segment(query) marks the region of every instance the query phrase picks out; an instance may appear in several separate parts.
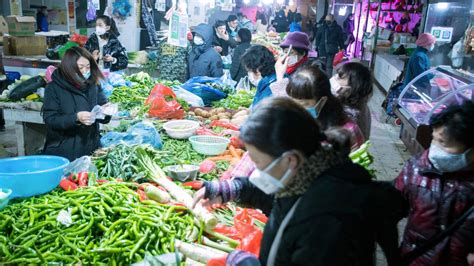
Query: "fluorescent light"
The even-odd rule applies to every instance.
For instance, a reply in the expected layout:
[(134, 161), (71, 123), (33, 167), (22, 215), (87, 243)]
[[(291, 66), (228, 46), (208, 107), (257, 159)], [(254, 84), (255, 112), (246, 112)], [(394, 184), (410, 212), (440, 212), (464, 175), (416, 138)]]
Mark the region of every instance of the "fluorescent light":
[(293, 6), (294, 5), (294, 1), (292, 0), (289, 1), (289, 6)]
[(273, 3), (273, 0), (263, 0), (263, 4), (268, 5)]
[(448, 8), (449, 4), (450, 3), (444, 2), (440, 2), (442, 3), (438, 3), (436, 4), (436, 8), (442, 10), (446, 10)]
[(278, 5), (279, 4), (283, 4), (284, 2), (284, 0), (277, 0)]
[(345, 16), (347, 11), (347, 6), (344, 6), (340, 8), (338, 12), (339, 16)]
[(250, 0), (244, 0), (245, 1), (243, 1), (245, 5), (246, 3), (246, 5), (250, 3)]

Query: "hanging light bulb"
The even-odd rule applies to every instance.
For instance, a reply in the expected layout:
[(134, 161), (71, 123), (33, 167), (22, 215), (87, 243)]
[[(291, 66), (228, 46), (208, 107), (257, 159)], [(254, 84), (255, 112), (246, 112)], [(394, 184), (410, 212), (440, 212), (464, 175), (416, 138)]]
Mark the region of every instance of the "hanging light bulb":
[(243, 0), (244, 4), (248, 5), (250, 2), (250, 0), (244, 0), (244, 2)]
[(339, 16), (345, 16), (347, 11), (347, 6), (344, 6), (340, 8), (338, 12)]
[(273, 0), (263, 0), (263, 4), (268, 5), (273, 3)]
[(289, 1), (289, 6), (293, 6), (294, 5), (294, 1), (292, 0)]
[(284, 0), (277, 0), (277, 3), (281, 5), (284, 3)]

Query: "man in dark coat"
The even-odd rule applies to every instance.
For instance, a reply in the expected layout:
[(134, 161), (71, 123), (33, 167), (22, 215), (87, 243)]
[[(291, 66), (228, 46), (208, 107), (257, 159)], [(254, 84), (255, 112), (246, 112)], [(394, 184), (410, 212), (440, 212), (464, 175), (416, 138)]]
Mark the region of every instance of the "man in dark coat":
[(232, 63), (230, 71), (232, 79), (238, 82), (247, 75), (247, 70), (242, 66), (241, 62), (241, 58), (247, 49), (251, 47), (251, 44), (250, 44), (252, 37), (251, 31), (245, 28), (243, 28), (238, 31), (238, 38), (240, 42), (240, 43), (236, 48), (234, 51), (232, 59)]
[(333, 15), (330, 14), (325, 17), (325, 24), (317, 31), (316, 40), (316, 46), (318, 54), (318, 57), (323, 57), (326, 64), (326, 72), (329, 77), (333, 76), (332, 75), (333, 69), (333, 63), (334, 57), (337, 53), (345, 48), (344, 43), (344, 34), (342, 29), (335, 20)]
[(221, 77), (223, 74), (223, 64), (222, 59), (212, 46), (214, 35), (214, 31), (213, 27), (206, 24), (200, 24), (194, 29), (193, 34), (193, 47), (188, 57), (189, 76), (190, 78), (198, 76)]
[(46, 143), (44, 149), (44, 154), (62, 156), (72, 161), (84, 155), (91, 155), (94, 151), (100, 147), (100, 140), (99, 123), (107, 123), (111, 120), (109, 116), (105, 119), (101, 121), (97, 121), (91, 125), (87, 126), (78, 122), (77, 114), (80, 112), (89, 112), (97, 105), (103, 105), (107, 103), (107, 99), (102, 91), (101, 87), (93, 83), (88, 83), (86, 86), (78, 88), (75, 86), (61, 74), (59, 70), (55, 70), (52, 75), (52, 82), (48, 84), (45, 93), (43, 112), (43, 116), (47, 129)]

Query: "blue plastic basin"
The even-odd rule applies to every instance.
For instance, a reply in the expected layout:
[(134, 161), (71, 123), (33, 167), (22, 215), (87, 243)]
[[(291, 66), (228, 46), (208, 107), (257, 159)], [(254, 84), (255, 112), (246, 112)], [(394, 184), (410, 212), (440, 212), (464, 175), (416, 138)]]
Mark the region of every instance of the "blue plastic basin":
[(23, 157), (19, 157), (4, 159), (0, 159), (0, 188), (12, 189), (12, 193), (9, 198), (25, 197), (29, 197), (49, 192), (59, 185), (59, 183), (63, 174), (63, 169), (69, 164), (69, 160), (65, 158), (56, 156), (25, 156)]

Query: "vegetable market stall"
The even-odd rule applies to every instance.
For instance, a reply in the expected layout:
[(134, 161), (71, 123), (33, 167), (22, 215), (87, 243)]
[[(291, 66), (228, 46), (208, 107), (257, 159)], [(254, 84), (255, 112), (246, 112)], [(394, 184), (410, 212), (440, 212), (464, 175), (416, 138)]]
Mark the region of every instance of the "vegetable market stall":
[[(240, 208), (233, 204), (217, 205), (205, 209), (200, 203), (193, 209), (193, 193), (203, 187), (203, 181), (229, 180), (234, 167), (239, 163), (244, 153), (244, 144), (235, 136), (249, 114), (249, 110), (255, 91), (231, 91), (221, 84), (207, 81), (203, 84), (191, 83), (181, 84), (169, 81), (156, 81), (143, 72), (125, 78), (135, 83), (130, 86), (119, 86), (110, 91), (109, 100), (119, 105), (119, 109), (133, 115), (131, 119), (120, 121), (117, 127), (108, 128), (101, 140), (104, 147), (98, 150), (91, 156), (82, 157), (68, 165), (58, 181), (58, 187), (49, 193), (29, 198), (13, 199), (7, 207), (2, 206), (2, 180), (0, 176), (0, 261), (10, 264), (44, 264), (50, 262), (92, 264), (130, 264), (142, 261), (168, 263), (173, 263), (177, 260), (195, 265), (203, 265), (214, 259), (220, 259), (237, 248), (258, 255), (264, 226), (268, 218), (258, 210)], [(352, 154), (351, 159), (368, 168), (373, 159), (367, 151), (368, 143)], [(189, 106), (202, 96), (207, 106)], [(38, 111), (22, 111), (32, 113), (36, 120), (41, 119)], [(184, 90), (195, 93), (192, 98)]]

